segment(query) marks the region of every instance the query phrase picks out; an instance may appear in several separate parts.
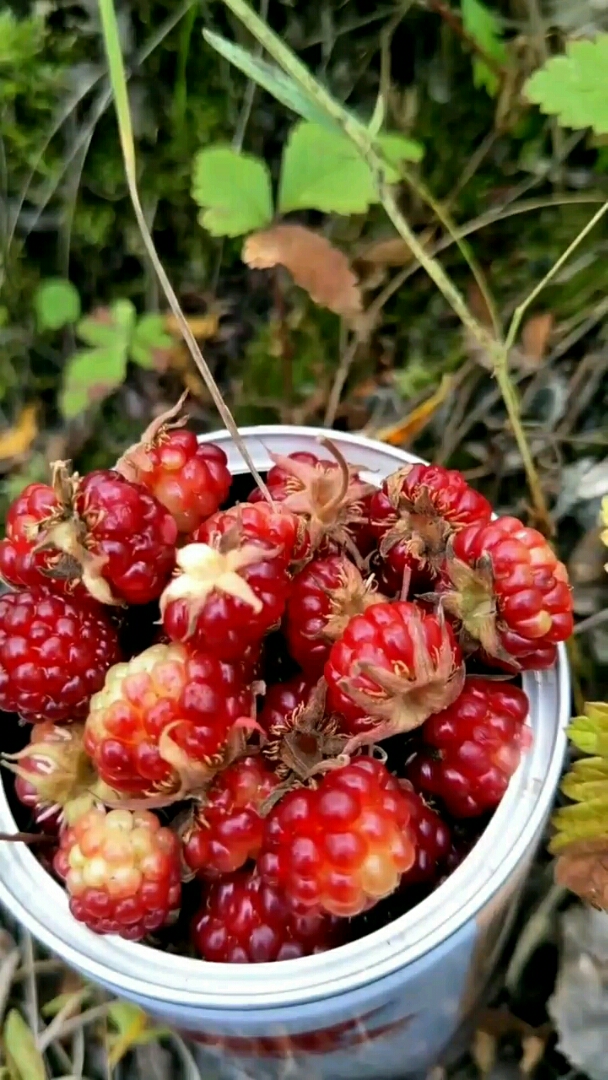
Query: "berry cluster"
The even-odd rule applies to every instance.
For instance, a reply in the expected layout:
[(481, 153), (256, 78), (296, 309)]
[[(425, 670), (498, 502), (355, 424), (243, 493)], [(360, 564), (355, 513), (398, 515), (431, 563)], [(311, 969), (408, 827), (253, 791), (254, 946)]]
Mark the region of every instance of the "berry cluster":
[[(500, 801), (530, 739), (526, 694), (508, 676), (554, 663), (556, 647), (572, 630), (572, 606), (566, 571), (542, 536), (511, 517), (492, 519), (490, 505), (456, 472), (428, 465), (405, 466), (375, 487), (326, 440), (322, 457), (309, 452), (277, 457), (267, 477), (270, 503), (256, 489), (246, 503), (230, 503), (231, 479), (222, 449), (198, 441), (171, 409), (110, 469), (79, 477), (57, 462), (49, 485), (31, 484), (10, 507), (0, 551), (0, 574), (8, 589), (0, 597), (0, 708), (29, 724), (27, 745), (5, 743), (4, 757), (27, 828), (47, 833), (54, 845), (53, 872), (64, 883), (73, 916), (94, 931), (194, 950), (207, 961), (244, 962), (287, 960), (329, 949), (357, 936), (371, 909), (403, 911), (447, 876), (469, 848)], [(179, 912), (198, 909), (189, 929)]]

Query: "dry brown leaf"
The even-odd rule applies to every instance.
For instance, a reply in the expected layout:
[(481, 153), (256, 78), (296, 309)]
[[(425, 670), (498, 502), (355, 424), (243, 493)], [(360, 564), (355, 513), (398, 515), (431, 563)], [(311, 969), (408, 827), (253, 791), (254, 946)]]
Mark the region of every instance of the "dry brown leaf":
[[(215, 337), (218, 332), (221, 315), (225, 313), (223, 310), (216, 310), (200, 316), (187, 316), (186, 320), (191, 331), (197, 340), (207, 340)], [(165, 316), (165, 328), (167, 332), (174, 336), (181, 338), (181, 328), (176, 318), (173, 314), (169, 313)]]
[(539, 367), (544, 359), (555, 319), (551, 313), (542, 313), (530, 317), (524, 325), (521, 336), (523, 351), (533, 366)]
[(608, 836), (587, 840), (578, 841), (569, 845), (562, 855), (557, 860), (555, 871), (555, 880), (595, 907), (608, 911)]
[(22, 410), (15, 425), (4, 432), (0, 434), (0, 461), (24, 455), (29, 449), (38, 432), (36, 417), (36, 405), (26, 405)]
[(291, 274), (296, 284), (306, 290), (315, 302), (346, 318), (352, 318), (362, 310), (361, 292), (355, 275), (345, 254), (334, 246), (324, 237), (303, 226), (282, 224), (251, 234), (246, 240), (242, 254), (243, 261), (253, 269), (269, 269), (279, 264), (285, 267)]
[[(356, 261), (377, 266), (401, 266), (411, 261), (412, 253), (408, 244), (398, 236), (369, 242), (357, 255)], [(435, 229), (427, 228), (418, 235), (418, 239), (424, 246), (433, 237)]]
[(452, 388), (453, 378), (449, 375), (444, 375), (438, 388), (433, 395), (416, 407), (399, 422), (379, 430), (373, 436), (378, 440), (396, 446), (405, 445), (420, 433), (433, 416), (437, 410), (446, 400)]

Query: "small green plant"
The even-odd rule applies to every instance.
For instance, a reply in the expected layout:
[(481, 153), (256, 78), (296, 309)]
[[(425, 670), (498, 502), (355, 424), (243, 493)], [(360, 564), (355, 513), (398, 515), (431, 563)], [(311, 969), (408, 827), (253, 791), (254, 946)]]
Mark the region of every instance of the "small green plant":
[[(200, 207), (199, 222), (213, 236), (247, 236), (242, 257), (249, 266), (268, 269), (280, 264), (289, 270), (295, 282), (306, 290), (316, 302), (345, 317), (354, 316), (361, 309), (361, 296), (347, 258), (323, 236), (302, 226), (279, 221), (285, 215), (295, 211), (312, 210), (341, 215), (361, 214), (380, 201), (372, 170), (349, 140), (338, 131), (303, 118), (292, 128), (284, 150), (275, 206), (269, 169), (263, 160), (222, 145), (205, 147), (194, 157), (192, 195)], [(420, 161), (424, 153), (421, 144), (398, 133), (379, 133), (378, 141), (388, 162), (388, 175), (391, 182), (398, 181), (400, 163)]]
[(138, 316), (134, 305), (128, 299), (118, 299), (108, 307), (100, 307), (81, 318), (81, 300), (77, 289), (71, 282), (60, 278), (43, 280), (33, 296), (37, 327), (40, 332), (55, 332), (72, 325), (77, 337), (88, 347), (75, 351), (65, 363), (60, 400), (61, 411), (66, 419), (71, 419), (108, 396), (125, 380), (129, 360), (144, 368), (152, 368), (158, 365), (159, 357), (172, 346), (173, 340), (166, 330), (164, 316), (154, 313), (148, 313)]

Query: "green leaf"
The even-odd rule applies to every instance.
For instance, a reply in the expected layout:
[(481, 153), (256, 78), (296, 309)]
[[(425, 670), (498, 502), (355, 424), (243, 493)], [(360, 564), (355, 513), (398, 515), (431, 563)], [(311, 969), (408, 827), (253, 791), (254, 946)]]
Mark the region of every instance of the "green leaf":
[[(507, 62), (507, 52), (502, 33), (502, 24), (500, 18), (480, 0), (461, 0), (461, 10), (464, 29), (472, 37), (488, 56), (495, 60), (500, 66)], [(484, 87), (491, 96), (495, 95), (499, 86), (499, 80), (495, 71), (479, 57), (473, 57), (473, 73), (474, 85), (479, 88)]]
[[(279, 194), (279, 209), (281, 213), (304, 209), (317, 209), (326, 213), (351, 214), (365, 212), (369, 206), (380, 201), (374, 182), (372, 171), (348, 138), (307, 121), (300, 121), (292, 129), (283, 155)], [(399, 178), (398, 164), (402, 160), (420, 160), (423, 150), (419, 144), (398, 134), (384, 134), (377, 138), (378, 148), (383, 152), (393, 167), (387, 169), (387, 180), (395, 183)]]
[(144, 368), (154, 368), (157, 351), (170, 349), (173, 344), (173, 339), (165, 330), (165, 321), (163, 316), (155, 313), (149, 313), (144, 315), (137, 321), (129, 347), (129, 358)]
[(9, 1069), (14, 1080), (46, 1080), (46, 1071), (43, 1059), (36, 1046), (35, 1036), (17, 1009), (12, 1009), (8, 1014), (4, 1027), (3, 1034), (4, 1048)]
[(567, 42), (565, 55), (553, 57), (541, 68), (532, 75), (524, 87), (524, 92), (530, 101), (538, 105), (542, 112), (556, 116), (562, 126), (578, 129), (590, 127), (598, 134), (608, 134), (608, 34), (602, 34), (593, 39)]
[(282, 104), (302, 117), (326, 127), (330, 130), (339, 130), (336, 124), (305, 94), (294, 80), (275, 66), (254, 56), (244, 49), (219, 35), (207, 30), (203, 30), (203, 37), (215, 50), (247, 76), (273, 96)]
[(119, 342), (123, 343), (126, 351), (136, 323), (136, 311), (134, 305), (128, 300), (122, 299), (113, 303), (110, 308), (99, 308), (91, 315), (80, 320), (76, 329), (77, 335), (88, 345), (94, 348), (108, 346), (113, 347)]
[(210, 146), (198, 152), (194, 159), (192, 193), (194, 200), (203, 208), (199, 218), (200, 224), (214, 236), (238, 236), (264, 228), (272, 221), (273, 207), (270, 174), (264, 162), (252, 156), (239, 153), (227, 146)]
[(106, 397), (125, 380), (127, 357), (126, 348), (119, 343), (95, 349), (84, 350), (73, 355), (66, 366), (60, 401), (62, 413), (66, 419), (70, 419), (84, 411), (95, 402), (99, 402)]
[(39, 330), (59, 330), (65, 326), (76, 322), (80, 316), (81, 308), (80, 296), (77, 289), (70, 281), (60, 278), (51, 278), (41, 282), (34, 295), (34, 307)]
[(155, 1041), (170, 1034), (168, 1029), (151, 1026), (147, 1014), (137, 1006), (131, 1003), (119, 1000), (111, 1003), (108, 1008), (108, 1017), (115, 1031), (110, 1033), (108, 1041), (109, 1045), (108, 1062), (110, 1069), (114, 1069), (122, 1058), (135, 1046)]

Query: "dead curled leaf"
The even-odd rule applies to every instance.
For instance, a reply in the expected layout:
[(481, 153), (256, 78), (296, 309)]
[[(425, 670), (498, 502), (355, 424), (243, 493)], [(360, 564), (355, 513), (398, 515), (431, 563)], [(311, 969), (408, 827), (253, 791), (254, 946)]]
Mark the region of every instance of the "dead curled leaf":
[(27, 453), (38, 432), (36, 417), (36, 406), (31, 404), (24, 407), (18, 417), (15, 425), (0, 434), (0, 461), (16, 457), (20, 457)]
[(242, 258), (247, 265), (255, 269), (268, 269), (281, 264), (291, 273), (295, 283), (307, 291), (315, 302), (346, 318), (351, 318), (362, 311), (362, 299), (358, 281), (345, 254), (334, 246), (324, 237), (300, 225), (281, 224), (252, 234), (248, 237), (243, 247)]
[(557, 883), (568, 888), (581, 898), (599, 909), (608, 910), (608, 835), (588, 840), (577, 841), (569, 845), (557, 860), (555, 871), (555, 879)]

